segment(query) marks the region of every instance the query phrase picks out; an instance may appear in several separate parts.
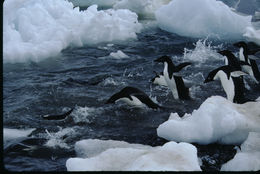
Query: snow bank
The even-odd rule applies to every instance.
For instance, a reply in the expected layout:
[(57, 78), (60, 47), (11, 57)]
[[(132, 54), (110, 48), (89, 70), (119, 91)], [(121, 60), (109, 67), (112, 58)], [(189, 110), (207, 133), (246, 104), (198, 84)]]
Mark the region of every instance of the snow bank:
[(185, 114), (181, 119), (177, 113), (171, 114), (169, 120), (160, 125), (157, 129), (158, 136), (172, 141), (183, 142), (195, 143), (202, 144), (208, 144), (217, 142), (223, 144), (241, 144), (247, 137), (249, 132), (260, 132), (260, 102), (250, 102), (243, 104), (235, 104), (222, 97), (218, 96), (214, 96), (209, 98), (200, 106), (198, 110), (194, 110), (191, 114)]
[(167, 5), (165, 5), (158, 9), (155, 14), (159, 27), (164, 30), (178, 34), (184, 36), (192, 37), (197, 38), (203, 38), (208, 37), (212, 38), (229, 39), (236, 39), (241, 38), (243, 34), (246, 30), (246, 27), (251, 26), (251, 20), (252, 16), (241, 16), (232, 11), (227, 5), (220, 1), (212, 0), (173, 0)]
[(139, 16), (147, 18), (152, 18), (156, 17), (154, 15), (155, 11), (161, 7), (163, 5), (167, 4), (172, 0), (123, 0), (116, 2), (113, 7), (115, 9), (128, 9), (138, 14)]
[(169, 142), (161, 146), (153, 147), (145, 145), (137, 144), (130, 144), (125, 142), (119, 141), (107, 140), (109, 141), (99, 140), (81, 140), (75, 144), (75, 152), (82, 158), (71, 158), (67, 160), (66, 165), (68, 171), (165, 171), (169, 170), (174, 171), (199, 171), (201, 170), (198, 162), (197, 151), (196, 147), (190, 144), (186, 143), (181, 143)]
[(26, 138), (29, 135), (35, 130), (35, 128), (29, 129), (16, 129), (4, 128), (3, 131), (3, 138), (4, 142), (7, 142), (13, 140), (22, 138)]
[(141, 31), (142, 26), (138, 22), (136, 14), (127, 10), (114, 10), (112, 9), (104, 11), (102, 10), (98, 11), (96, 5), (90, 6), (86, 11), (79, 11), (79, 8), (74, 8), (72, 3), (62, 0), (26, 0), (9, 0), (4, 2), (3, 40), (3, 58), (4, 62), (24, 62), (28, 60), (39, 61), (45, 58), (58, 55), (61, 50), (69, 46), (83, 46), (83, 44), (88, 44), (92, 45), (104, 42), (120, 41), (132, 38), (136, 38), (136, 33)]
[(238, 152), (233, 159), (229, 161), (221, 167), (221, 170), (224, 171), (259, 171), (260, 169), (260, 133), (258, 132), (250, 132), (248, 137), (246, 141), (241, 145), (241, 151)]

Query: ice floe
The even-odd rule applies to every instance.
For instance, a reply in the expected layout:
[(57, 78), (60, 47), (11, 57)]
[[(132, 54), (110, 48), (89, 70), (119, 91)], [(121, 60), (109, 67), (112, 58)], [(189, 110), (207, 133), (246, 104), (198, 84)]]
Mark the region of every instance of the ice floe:
[(10, 0), (4, 1), (3, 30), (3, 59), (4, 63), (9, 62), (13, 63), (29, 61), (39, 61), (48, 57), (56, 56), (64, 49), (70, 46), (82, 46), (86, 44), (94, 45), (103, 42), (121, 41), (129, 39), (136, 39), (136, 33), (141, 32), (142, 25), (137, 21), (138, 16), (134, 13), (126, 9), (115, 10), (111, 9), (105, 10), (97, 10), (97, 5), (93, 5), (81, 12), (78, 7), (74, 8), (73, 4), (70, 2), (62, 0), (47, 0), (43, 1), (39, 0), (29, 0), (25, 1)]
[(188, 143), (184, 143), (168, 142), (162, 146), (152, 147), (147, 145), (135, 144), (131, 144), (122, 141), (106, 140), (89, 139), (78, 141), (75, 145), (75, 150), (78, 156), (79, 157), (73, 158), (69, 158), (66, 162), (66, 166), (68, 171), (170, 171), (201, 171), (197, 155), (197, 151), (196, 147)]
[(221, 167), (221, 171), (259, 171), (260, 169), (260, 132), (250, 132), (248, 137), (245, 142), (241, 145), (241, 151), (239, 150), (233, 159), (229, 161)]
[(252, 16), (243, 16), (238, 14), (234, 12), (226, 5), (223, 2), (214, 0), (195, 0), (191, 1), (187, 0), (173, 0), (168, 4), (163, 6), (157, 10), (155, 14), (159, 27), (164, 30), (175, 33), (179, 35), (197, 38), (203, 38), (207, 37), (214, 38), (218, 38), (227, 40), (232, 39), (238, 39), (244, 37), (242, 36), (245, 32), (247, 27), (252, 25), (251, 22)]
[(240, 144), (245, 141), (250, 131), (251, 132), (260, 132), (260, 102), (248, 102), (244, 104), (235, 104), (220, 96), (212, 96), (206, 100), (202, 103), (198, 110), (194, 110), (191, 114), (185, 114), (182, 118), (176, 113), (171, 113), (169, 120), (163, 123), (157, 128), (157, 132), (158, 136), (166, 139), (171, 141), (204, 144), (216, 143), (227, 144)]

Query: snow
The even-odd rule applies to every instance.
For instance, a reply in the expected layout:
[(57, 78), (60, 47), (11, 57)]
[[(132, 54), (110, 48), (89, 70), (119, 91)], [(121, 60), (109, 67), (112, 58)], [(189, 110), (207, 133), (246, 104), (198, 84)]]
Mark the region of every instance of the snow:
[(138, 16), (134, 13), (125, 9), (116, 10), (110, 9), (97, 11), (97, 5), (90, 6), (87, 10), (79, 11), (78, 7), (74, 8), (73, 4), (70, 2), (62, 0), (29, 0), (25, 1), (9, 0), (4, 2), (3, 39), (3, 59), (4, 63), (13, 63), (31, 61), (39, 61), (45, 58), (56, 56), (64, 49), (70, 46), (80, 47), (84, 45), (93, 45), (104, 42), (124, 41), (128, 39), (136, 39), (136, 33), (140, 32), (143, 26), (137, 21)]
[(35, 129), (36, 128), (26, 129), (18, 129), (4, 128), (3, 131), (3, 138), (4, 142), (6, 142), (14, 140), (28, 137)]
[(222, 171), (259, 171), (260, 169), (260, 133), (258, 132), (250, 132), (248, 137), (245, 142), (241, 145), (241, 151), (238, 151), (234, 158), (226, 163), (227, 164), (222, 165), (221, 170)]
[(118, 1), (120, 0), (70, 0), (68, 1), (72, 2), (74, 6), (87, 7), (95, 4), (99, 6), (100, 7), (107, 7), (105, 8), (111, 7)]
[(182, 118), (176, 113), (171, 113), (169, 120), (161, 124), (157, 129), (157, 135), (161, 137), (171, 141), (204, 144), (216, 143), (225, 144), (240, 144), (245, 141), (250, 131), (251, 132), (260, 132), (260, 102), (248, 102), (244, 104), (235, 104), (220, 96), (212, 96), (206, 100), (202, 103), (198, 110), (194, 110), (191, 114), (185, 114)]
[(234, 12), (226, 5), (223, 2), (214, 0), (172, 0), (168, 5), (164, 5), (155, 12), (156, 19), (160, 28), (169, 32), (172, 32), (182, 36), (185, 36), (197, 38), (206, 38), (204, 37), (217, 38), (226, 40), (233, 39), (240, 39), (245, 32), (247, 27), (252, 26), (251, 22), (252, 16), (242, 16)]
[(75, 144), (75, 151), (79, 157), (73, 158), (69, 158), (66, 162), (66, 166), (68, 171), (169, 171), (201, 171), (197, 155), (197, 151), (196, 147), (192, 145), (187, 143), (183, 143), (169, 142), (162, 146), (152, 147), (147, 145), (135, 144), (131, 144), (122, 141), (89, 139), (87, 140), (81, 140)]

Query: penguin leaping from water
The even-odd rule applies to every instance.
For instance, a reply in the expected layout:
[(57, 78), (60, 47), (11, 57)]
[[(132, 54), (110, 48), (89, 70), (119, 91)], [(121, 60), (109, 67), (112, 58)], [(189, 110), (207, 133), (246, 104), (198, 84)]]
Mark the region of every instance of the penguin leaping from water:
[(256, 83), (259, 83), (260, 81), (260, 73), (257, 65), (255, 59), (259, 59), (255, 56), (251, 56), (249, 55), (253, 55), (260, 51), (260, 48), (255, 50), (249, 50), (248, 45), (243, 41), (239, 41), (241, 42), (234, 43), (233, 45), (239, 48), (239, 58), (241, 61), (245, 61), (247, 63), (251, 65), (251, 68), (247, 70), (250, 75)]
[(182, 63), (177, 66), (174, 65), (170, 57), (168, 56), (163, 56), (155, 60), (155, 62), (160, 62), (164, 63), (164, 68), (163, 75), (168, 86), (172, 92), (174, 98), (177, 99), (190, 99), (189, 92), (189, 88), (186, 87), (181, 76), (174, 75), (174, 73), (178, 72), (185, 67), (189, 65), (191, 65), (191, 63), (189, 62)]
[(247, 101), (246, 100), (244, 96), (244, 86), (243, 79), (240, 77), (247, 74), (241, 71), (238, 71), (232, 67), (228, 65), (225, 66), (222, 66), (218, 68), (211, 71), (208, 75), (204, 82), (205, 83), (207, 83), (216, 80), (220, 80), (222, 86), (227, 96), (227, 98), (228, 100), (233, 102), (234, 103), (244, 103)]
[(153, 109), (164, 108), (160, 106), (152, 101), (145, 93), (138, 89), (133, 87), (127, 86), (117, 93), (116, 93), (109, 98), (106, 103), (106, 104), (110, 103), (114, 103), (118, 101), (123, 101), (129, 105), (138, 107), (142, 107), (146, 106)]

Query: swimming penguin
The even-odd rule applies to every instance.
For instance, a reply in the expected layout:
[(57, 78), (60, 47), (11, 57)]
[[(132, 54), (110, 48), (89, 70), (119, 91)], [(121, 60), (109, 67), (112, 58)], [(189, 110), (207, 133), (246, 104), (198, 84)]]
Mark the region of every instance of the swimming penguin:
[(153, 78), (151, 80), (152, 83), (162, 86), (167, 86), (167, 84), (164, 77), (163, 72), (162, 72), (159, 74), (158, 75), (155, 71), (156, 76)]
[(242, 103), (246, 102), (246, 100), (244, 96), (244, 89), (245, 89), (242, 77), (243, 75), (247, 75), (247, 74), (241, 71), (238, 71), (232, 67), (228, 65), (225, 65), (211, 71), (208, 75), (204, 82), (205, 83), (216, 80), (220, 80), (222, 86), (227, 96), (227, 99), (235, 103)]
[(256, 58), (255, 56), (251, 56), (249, 55), (254, 55), (255, 53), (260, 51), (260, 48), (255, 50), (250, 50), (248, 49), (248, 45), (243, 41), (242, 41), (232, 44), (240, 49), (239, 54), (239, 59), (242, 61), (244, 61), (251, 65), (251, 68), (247, 70), (250, 75), (256, 83), (259, 83), (260, 79), (260, 75), (258, 67), (255, 60)]
[(155, 109), (162, 108), (162, 107), (152, 101), (145, 93), (138, 89), (133, 87), (127, 86), (117, 93), (116, 93), (113, 95), (107, 100), (106, 104), (110, 103), (114, 103), (117, 101), (123, 101), (129, 105), (140, 107), (146, 106), (150, 108)]
[(69, 114), (70, 116), (71, 112), (75, 109), (73, 108), (71, 109), (67, 112), (63, 114), (57, 115), (46, 115), (42, 116), (43, 119), (50, 120), (60, 120), (65, 119)]
[(163, 75), (168, 86), (172, 92), (174, 98), (177, 99), (190, 99), (189, 92), (189, 88), (186, 87), (183, 80), (181, 76), (174, 75), (174, 73), (178, 72), (183, 68), (189, 65), (191, 65), (191, 63), (189, 62), (182, 63), (177, 66), (174, 65), (170, 57), (168, 56), (163, 56), (155, 60), (155, 62), (160, 62), (164, 63), (164, 68)]

